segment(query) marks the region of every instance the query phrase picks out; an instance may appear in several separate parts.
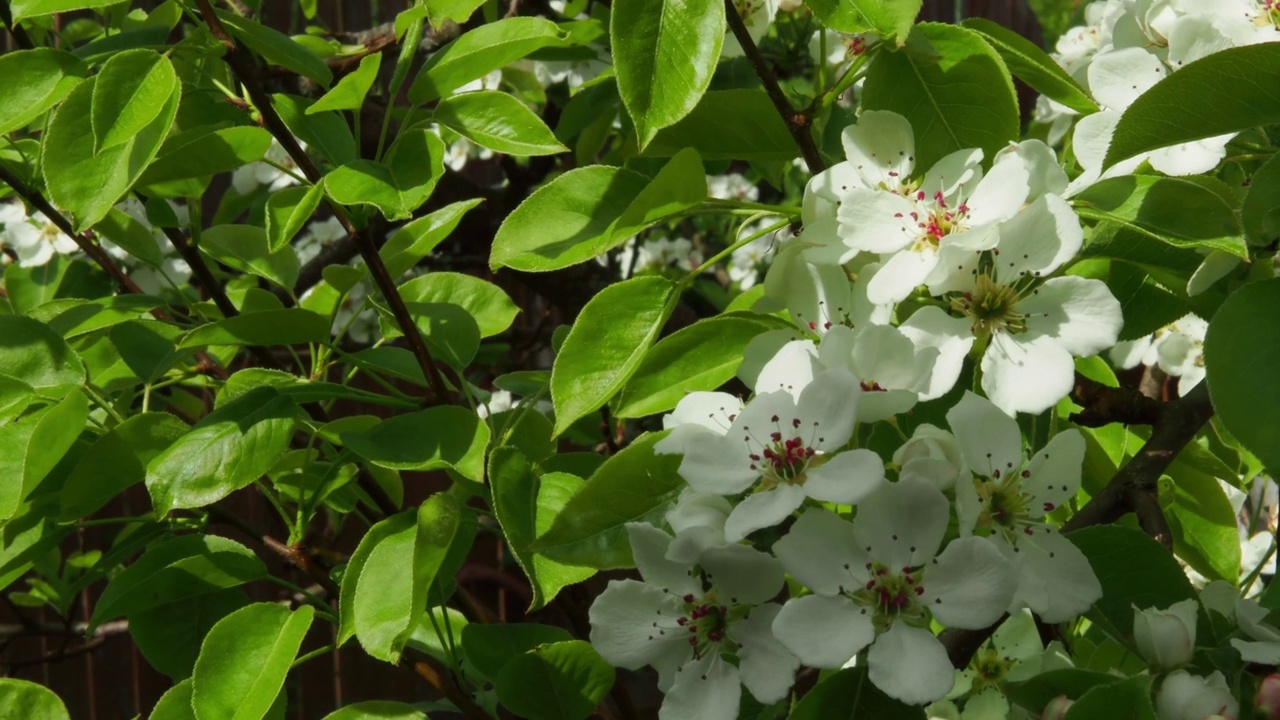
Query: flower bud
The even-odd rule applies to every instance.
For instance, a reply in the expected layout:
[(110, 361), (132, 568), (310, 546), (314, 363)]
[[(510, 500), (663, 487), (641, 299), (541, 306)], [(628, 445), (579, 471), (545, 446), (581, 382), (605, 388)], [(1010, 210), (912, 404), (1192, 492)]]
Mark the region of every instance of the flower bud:
[(1142, 656), (1147, 660), (1162, 669), (1173, 669), (1191, 661), (1195, 644), (1198, 603), (1193, 598), (1172, 604), (1166, 611), (1153, 608), (1139, 610), (1135, 605), (1134, 632), (1135, 641)]
[(1067, 710), (1075, 703), (1065, 695), (1059, 695), (1049, 702), (1041, 716), (1041, 720), (1061, 720), (1066, 717)]
[(1254, 699), (1255, 708), (1261, 713), (1263, 717), (1272, 720), (1280, 720), (1280, 674), (1273, 673), (1262, 680)]
[(1232, 719), (1237, 716), (1239, 708), (1237, 701), (1233, 697), (1221, 672), (1216, 671), (1207, 677), (1194, 676), (1181, 669), (1167, 675), (1161, 683), (1156, 698), (1157, 716), (1159, 720), (1212, 720), (1216, 718)]

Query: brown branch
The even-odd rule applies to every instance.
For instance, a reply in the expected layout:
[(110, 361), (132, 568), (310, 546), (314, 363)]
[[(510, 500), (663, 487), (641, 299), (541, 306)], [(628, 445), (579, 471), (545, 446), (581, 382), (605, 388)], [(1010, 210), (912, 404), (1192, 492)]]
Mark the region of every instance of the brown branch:
[[(320, 171), (300, 146), (272, 105), (270, 99), (260, 83), (254, 58), (226, 32), (208, 0), (197, 0), (200, 12), (212, 34), (227, 50), (225, 60), (246, 90), (261, 116), (264, 126), (276, 139), (310, 182), (317, 183), (323, 178)], [(433, 359), (396, 286), (370, 237), (356, 228), (341, 205), (325, 198), (348, 235), (354, 242), (371, 274), (375, 284), (386, 300), (435, 396), (442, 401), (448, 399), (448, 393), (441, 371)]]
[(763, 56), (752, 39), (733, 0), (725, 0), (727, 23), (764, 87), (765, 91), (777, 110), (801, 153), (810, 172), (816, 174), (822, 171), (825, 167), (811, 132), (812, 119), (808, 111), (799, 111), (791, 106)]
[(335, 599), (340, 596), (340, 588), (323, 568), (322, 569), (301, 545), (288, 545), (254, 527), (234, 514), (216, 506), (210, 506), (206, 508), (211, 520), (234, 527), (258, 542), (296, 568), (302, 571), (324, 590), (329, 597)]
[(1101, 427), (1114, 422), (1141, 425), (1153, 425), (1158, 422), (1164, 412), (1165, 404), (1131, 389), (1110, 387), (1077, 373), (1071, 398), (1084, 408), (1078, 413), (1072, 414), (1069, 419), (1079, 426), (1092, 428)]
[(429, 657), (421, 660), (411, 661), (403, 661), (452, 703), (468, 718), (472, 720), (492, 720), (488, 713), (475, 703), (473, 699), (459, 689), (447, 675), (441, 671), (434, 660)]

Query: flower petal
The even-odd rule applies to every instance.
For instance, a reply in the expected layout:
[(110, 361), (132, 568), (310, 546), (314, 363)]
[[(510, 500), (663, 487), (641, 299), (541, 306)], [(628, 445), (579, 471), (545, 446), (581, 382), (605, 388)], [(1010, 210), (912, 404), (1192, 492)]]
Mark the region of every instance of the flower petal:
[(687, 443), (678, 472), (691, 486), (701, 492), (723, 495), (731, 495), (744, 491), (753, 485), (759, 477), (759, 473), (751, 468), (750, 450), (740, 436), (718, 437), (707, 431), (701, 442)]
[(1074, 363), (1069, 352), (1059, 345), (1054, 337), (1026, 334), (1019, 336), (1001, 333), (994, 336), (981, 361), (983, 391), (999, 408), (1008, 413), (1024, 412), (1038, 414), (1050, 408), (1071, 391), (1074, 375)]
[(1016, 584), (1015, 570), (998, 549), (987, 540), (976, 537), (963, 537), (952, 541), (946, 548), (924, 571), (923, 585), (924, 589), (919, 601), (927, 607), (938, 621), (947, 626), (965, 629), (980, 629), (989, 626), (1002, 616), (1013, 597)]
[(780, 523), (803, 504), (806, 494), (802, 487), (783, 483), (769, 490), (756, 493), (747, 497), (736, 506), (727, 519), (724, 530), (726, 542), (733, 543), (740, 541), (753, 532), (760, 529), (774, 526)]
[(1079, 430), (1072, 428), (1055, 435), (1042, 450), (1035, 453), (1026, 469), (1027, 476), (1022, 483), (1022, 489), (1033, 497), (1032, 517), (1038, 518), (1075, 495), (1081, 484), (1082, 470), (1086, 447), (1084, 439)]
[(859, 544), (873, 560), (892, 568), (914, 567), (926, 563), (936, 555), (946, 530), (949, 514), (949, 503), (944, 495), (933, 485), (922, 480), (909, 479), (883, 485), (878, 491), (861, 502), (854, 524), (854, 534)]
[(933, 306), (927, 306), (917, 311), (900, 326), (901, 331), (916, 344), (918, 349), (935, 348), (940, 352), (920, 393), (920, 400), (925, 401), (938, 398), (950, 391), (957, 380), (963, 367), (963, 362), (975, 340), (969, 329), (969, 323), (962, 318), (953, 318), (940, 308)]
[(772, 551), (781, 562), (787, 573), (814, 592), (823, 595), (837, 595), (843, 587), (860, 586), (868, 579), (864, 567), (868, 560), (855, 539), (852, 524), (830, 511), (822, 508), (808, 508), (792, 526), (787, 535), (774, 544)]
[(1114, 345), (1124, 321), (1120, 304), (1103, 281), (1073, 276), (1051, 278), (1041, 285), (1034, 294), (1018, 303), (1018, 309), (1028, 315), (1026, 322), (1029, 331), (1052, 337), (1059, 346), (1076, 356), (1085, 357), (1096, 354)]
[(773, 603), (766, 603), (751, 610), (750, 615), (732, 626), (731, 635), (740, 645), (739, 653), (741, 681), (758, 701), (766, 705), (783, 700), (793, 684), (795, 673), (801, 661), (785, 647), (773, 633), (772, 626), (782, 607)]
[[(632, 580), (611, 581), (605, 591), (599, 595), (588, 610), (591, 627), (590, 642), (605, 660), (618, 667), (634, 669), (660, 662), (663, 657), (688, 658), (692, 653), (687, 641), (687, 634), (674, 622), (685, 612), (677, 597), (653, 585)], [(671, 630), (664, 629), (661, 621), (665, 618)], [(661, 627), (654, 628), (655, 619)]]
[(874, 188), (882, 184), (889, 189), (895, 189), (908, 179), (914, 169), (914, 135), (911, 125), (903, 116), (893, 112), (868, 110), (862, 112), (856, 124), (846, 127), (841, 134), (842, 143), (848, 162), (859, 175), (867, 188)]
[(857, 406), (862, 393), (857, 380), (845, 367), (834, 367), (822, 372), (800, 393), (794, 415), (802, 423), (794, 428), (798, 436), (806, 440), (808, 447), (823, 452), (832, 452), (844, 446), (851, 436), (857, 416)]
[(782, 588), (784, 581), (783, 565), (775, 557), (744, 545), (727, 545), (707, 550), (699, 560), (708, 581), (720, 593), (720, 597), (735, 605), (743, 604), (748, 605), (759, 604), (774, 597)]
[(912, 242), (922, 233), (913, 215), (919, 216), (921, 209), (916, 203), (902, 196), (887, 191), (856, 189), (846, 195), (839, 207), (837, 214), (840, 224), (839, 233), (847, 247), (860, 251), (878, 253), (890, 253), (900, 250)]
[(1102, 595), (1102, 588), (1089, 562), (1078, 548), (1058, 532), (1047, 526), (1032, 526), (1032, 534), (1020, 536), (1017, 545), (1017, 555), (1020, 562), (1019, 575), (1014, 601), (1016, 607), (1027, 606), (1047, 623), (1064, 622), (1086, 612)]
[(999, 253), (995, 258), (997, 276), (1000, 282), (1011, 283), (1024, 276), (1046, 276), (1075, 256), (1082, 246), (1084, 237), (1079, 218), (1067, 203), (1056, 195), (1043, 195), (1000, 227)]
[(998, 469), (1002, 474), (1023, 464), (1021, 432), (1016, 421), (997, 407), (994, 403), (966, 390), (959, 403), (947, 413), (947, 420), (969, 468), (984, 477), (994, 477), (993, 472)]
[(700, 593), (701, 588), (700, 582), (693, 579), (692, 566), (668, 560), (666, 556), (673, 537), (666, 532), (647, 523), (632, 522), (626, 524), (633, 556), (638, 570), (646, 583), (659, 587), (676, 596), (681, 596), (687, 593)]
[(876, 639), (868, 654), (869, 678), (886, 694), (908, 704), (921, 705), (941, 699), (950, 691), (954, 683), (955, 672), (940, 641), (930, 631), (898, 622)]
[(912, 248), (904, 248), (889, 257), (880, 270), (867, 285), (867, 294), (870, 301), (876, 304), (885, 304), (899, 302), (910, 296), (913, 291), (926, 280), (938, 265), (938, 252), (930, 247), (926, 247), (919, 250)]
[(817, 500), (847, 505), (855, 504), (879, 488), (884, 483), (885, 473), (883, 463), (877, 453), (864, 449), (857, 449), (837, 454), (821, 465), (806, 472), (806, 479), (802, 489), (804, 493)]
[(777, 639), (806, 666), (818, 668), (839, 668), (875, 638), (875, 627), (866, 611), (857, 607), (848, 598), (809, 595), (789, 600), (778, 614), (772, 625), (773, 632)]
[(722, 659), (718, 653), (714, 652), (686, 664), (677, 672), (674, 682), (664, 699), (659, 714), (659, 720), (736, 720), (739, 712), (741, 692), (738, 668)]

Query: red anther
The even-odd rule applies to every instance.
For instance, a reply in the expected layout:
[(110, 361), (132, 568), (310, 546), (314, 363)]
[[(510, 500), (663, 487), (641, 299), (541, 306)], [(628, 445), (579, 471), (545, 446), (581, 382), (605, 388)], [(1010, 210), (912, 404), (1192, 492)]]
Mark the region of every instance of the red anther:
[(691, 593), (683, 596), (682, 600), (686, 603), (691, 603), (694, 601), (694, 597)]
[(1049, 502), (1045, 502), (1043, 506), (1045, 512), (1051, 512), (1055, 507), (1054, 503)]
[(677, 623), (679, 626), (683, 626), (687, 624), (688, 620), (689, 619), (685, 617), (681, 617), (677, 619)]
[(923, 595), (924, 591), (924, 590), (923, 586), (916, 586), (915, 591), (916, 595)]
[(1031, 474), (1029, 470), (1022, 470), (1020, 474), (1023, 479), (1028, 478), (1032, 475)]
[(1023, 529), (1024, 533), (1029, 536), (1033, 536), (1033, 531), (1030, 526), (1028, 526)]

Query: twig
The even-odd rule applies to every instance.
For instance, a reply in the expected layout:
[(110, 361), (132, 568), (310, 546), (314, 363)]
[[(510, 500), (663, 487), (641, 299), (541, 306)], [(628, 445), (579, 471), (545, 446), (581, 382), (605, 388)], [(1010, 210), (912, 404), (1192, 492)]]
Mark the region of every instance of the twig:
[(466, 717), (472, 720), (492, 720), (487, 712), (475, 703), (473, 699), (461, 691), (437, 666), (433, 659), (427, 658), (421, 660), (411, 661), (405, 661), (411, 668), (458, 708)]
[[(228, 50), (224, 58), (246, 90), (261, 116), (264, 126), (277, 140), (310, 182), (317, 183), (323, 178), (321, 172), (301, 148), (273, 106), (258, 79), (253, 56), (231, 38), (219, 20), (208, 0), (196, 0), (200, 12), (212, 34)], [(386, 300), (434, 394), (442, 401), (449, 397), (444, 380), (388, 271), (371, 239), (355, 227), (341, 205), (329, 201), (335, 215), (347, 233), (354, 241), (379, 290)]]
[(791, 106), (764, 58), (752, 39), (733, 0), (726, 0), (726, 17), (728, 25), (762, 83), (767, 94), (782, 118), (800, 151), (810, 172), (816, 174), (826, 168), (810, 131), (812, 119), (807, 111), (799, 111)]
[[(0, 639), (5, 639), (35, 635), (61, 636), (68, 629), (61, 623), (42, 622), (34, 623), (28, 624), (10, 624), (0, 625)], [(130, 630), (128, 620), (118, 620), (105, 623), (95, 628), (92, 633), (88, 633), (89, 624), (85, 622), (75, 622), (70, 626), (73, 633), (84, 636), (89, 639), (126, 633)]]
[(302, 571), (324, 590), (330, 598), (339, 598), (340, 588), (323, 568), (322, 569), (301, 546), (290, 546), (252, 526), (234, 514), (216, 506), (208, 506), (207, 510), (211, 519), (221, 523), (233, 526), (279, 556), (287, 562)]
[(1082, 427), (1101, 427), (1114, 422), (1142, 425), (1154, 425), (1160, 419), (1165, 408), (1165, 404), (1131, 389), (1106, 386), (1077, 373), (1071, 398), (1084, 407), (1081, 411), (1070, 416), (1071, 421)]

